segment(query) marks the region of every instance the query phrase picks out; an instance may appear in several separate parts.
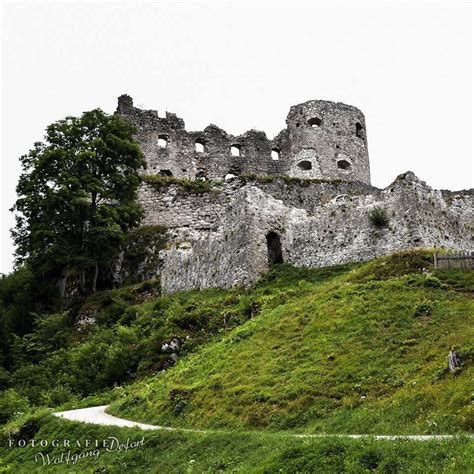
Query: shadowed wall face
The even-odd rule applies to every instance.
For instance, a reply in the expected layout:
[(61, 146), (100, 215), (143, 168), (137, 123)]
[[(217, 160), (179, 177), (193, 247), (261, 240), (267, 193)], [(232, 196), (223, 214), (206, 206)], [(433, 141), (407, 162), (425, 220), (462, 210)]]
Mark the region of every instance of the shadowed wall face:
[(370, 173), (364, 116), (360, 110), (348, 105), (326, 101), (311, 101), (291, 107), (286, 122), (288, 126), (270, 141), (263, 131), (251, 130), (238, 137), (228, 134), (213, 123), (200, 132), (189, 132), (185, 130), (184, 121), (168, 111), (165, 118), (159, 117), (157, 111), (135, 108), (131, 97), (124, 95), (119, 98), (117, 112), (132, 121), (137, 127), (137, 136), (147, 160), (147, 174), (158, 174), (180, 178), (222, 180), (228, 175), (254, 174), (260, 176), (286, 176), (310, 179), (357, 181), (370, 184)]

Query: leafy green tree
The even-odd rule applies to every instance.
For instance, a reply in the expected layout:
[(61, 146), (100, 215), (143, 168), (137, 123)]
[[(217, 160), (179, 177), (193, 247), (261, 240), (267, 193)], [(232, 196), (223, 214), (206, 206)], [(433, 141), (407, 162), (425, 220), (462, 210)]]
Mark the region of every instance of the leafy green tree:
[(34, 316), (33, 311), (43, 309), (37, 300), (46, 300), (50, 299), (50, 295), (46, 293), (36, 284), (31, 273), (27, 267), (25, 266), (8, 275), (0, 275), (0, 366), (11, 367), (12, 363), (12, 359), (11, 346), (14, 340), (15, 335), (21, 336), (32, 330), (33, 326)]
[(13, 209), (16, 213), (16, 227), (12, 232), (17, 249), (17, 265), (26, 262), (36, 275), (59, 283), (60, 295), (64, 296), (69, 278), (75, 277), (80, 292), (95, 291), (100, 270), (107, 267), (117, 254), (126, 233), (138, 224), (142, 215), (142, 209), (137, 200), (137, 192), (140, 181), (138, 170), (145, 165), (143, 154), (133, 136), (135, 131), (134, 126), (117, 115), (109, 115), (97, 109), (76, 117), (68, 117), (48, 126), (44, 142), (35, 143), (33, 149), (21, 158), (23, 170), (17, 188), (18, 198)]

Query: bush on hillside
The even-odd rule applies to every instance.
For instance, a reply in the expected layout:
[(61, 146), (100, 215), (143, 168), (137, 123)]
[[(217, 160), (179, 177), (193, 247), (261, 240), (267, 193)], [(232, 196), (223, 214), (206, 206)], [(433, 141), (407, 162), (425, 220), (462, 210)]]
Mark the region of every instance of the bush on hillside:
[(24, 397), (19, 394), (16, 390), (12, 389), (8, 389), (0, 394), (0, 423), (4, 423), (12, 419), (15, 415), (22, 414), (27, 411), (29, 407), (28, 400)]

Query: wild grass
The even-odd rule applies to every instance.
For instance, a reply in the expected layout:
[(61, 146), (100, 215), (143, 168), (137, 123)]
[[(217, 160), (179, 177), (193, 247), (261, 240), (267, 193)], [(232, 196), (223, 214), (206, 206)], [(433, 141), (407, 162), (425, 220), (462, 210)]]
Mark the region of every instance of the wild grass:
[[(159, 280), (97, 293), (76, 308), (70, 308), (70, 326), (64, 337), (64, 346), (55, 351), (44, 337), (65, 321), (51, 316), (20, 346), (40, 361), (22, 366), (7, 379), (33, 406), (0, 428), (0, 472), (18, 473), (29, 472), (138, 472), (238, 472), (247, 473), (300, 472), (462, 473), (474, 470), (474, 442), (466, 438), (430, 442), (359, 440), (337, 438), (296, 438), (294, 433), (356, 433), (389, 434), (465, 433), (473, 431), (474, 293), (474, 272), (457, 270), (433, 271), (431, 251), (401, 253), (369, 262), (318, 269), (300, 269), (285, 265), (277, 265), (251, 289), (207, 290), (160, 296)], [(9, 442), (21, 439), (103, 439), (112, 436), (124, 441), (145, 439), (143, 446), (120, 453), (101, 450), (98, 460), (87, 456), (71, 467), (61, 464), (42, 467), (33, 460), (36, 451), (58, 456), (65, 451), (63, 447), (9, 448)], [(179, 427), (210, 428), (212, 432), (202, 433), (149, 431), (79, 424), (51, 417), (50, 410), (33, 405), (60, 406), (65, 409), (111, 403), (113, 413), (136, 420)], [(460, 354), (463, 366), (453, 374), (447, 370), (447, 353), (453, 346)], [(170, 365), (170, 353), (161, 347), (174, 336), (181, 340), (176, 366)], [(93, 315), (94, 325), (80, 333), (73, 329), (80, 318)], [(84, 448), (73, 447), (72, 452), (78, 454)]]
[(220, 192), (215, 188), (222, 184), (217, 181), (187, 179), (156, 175), (142, 175), (141, 177), (142, 181), (153, 186), (157, 189), (159, 189), (173, 185), (177, 186), (180, 190), (182, 192), (193, 194), (216, 193)]
[(278, 176), (260, 176), (255, 174), (249, 173), (245, 173), (241, 175), (240, 174), (240, 178), (246, 181), (254, 181), (258, 182), (262, 184), (271, 183), (277, 181), (282, 181), (289, 185), (294, 184), (300, 185), (306, 187), (312, 184), (330, 184), (335, 185), (348, 182), (337, 178), (335, 179), (309, 178), (302, 178), (286, 176), (282, 175)]
[[(214, 472), (253, 473), (363, 473), (367, 472), (390, 473), (470, 473), (474, 464), (473, 441), (465, 438), (443, 441), (379, 441), (372, 439), (356, 440), (336, 438), (296, 438), (283, 433), (272, 433), (232, 431), (222, 431), (210, 433), (191, 433), (160, 431), (143, 431), (136, 429), (100, 426), (69, 422), (55, 418), (43, 411), (24, 418), (0, 432), (0, 473), (62, 473), (66, 472), (95, 473), (193, 473)], [(68, 451), (77, 456), (95, 450), (94, 442), (107, 440), (110, 446), (112, 436), (122, 443), (139, 441), (142, 445), (126, 450), (109, 452), (100, 445), (97, 458), (90, 456), (79, 458), (75, 464), (61, 463), (43, 466), (41, 455), (35, 463), (35, 456), (39, 452), (53, 460), (67, 455)], [(28, 446), (23, 448), (16, 446), (20, 439), (27, 440)], [(40, 440), (49, 440), (47, 448), (39, 445)], [(71, 448), (64, 448), (63, 440), (71, 441)], [(92, 447), (85, 447), (86, 440), (92, 441)], [(33, 439), (39, 442), (35, 447), (30, 447)], [(51, 446), (52, 440), (57, 440), (58, 447)], [(77, 441), (81, 443), (81, 447), (76, 446)]]

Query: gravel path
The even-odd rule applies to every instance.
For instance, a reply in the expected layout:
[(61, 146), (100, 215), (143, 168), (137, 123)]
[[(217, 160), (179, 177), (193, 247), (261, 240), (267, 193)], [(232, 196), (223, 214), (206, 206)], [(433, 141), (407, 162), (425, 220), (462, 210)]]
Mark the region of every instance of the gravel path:
[(99, 406), (54, 413), (54, 416), (64, 418), (69, 420), (100, 425), (140, 428), (146, 430), (163, 430), (176, 431), (199, 432), (205, 432), (202, 430), (198, 430), (177, 428), (154, 425), (146, 424), (120, 418), (109, 414), (105, 411), (109, 405), (102, 406)]
[[(146, 424), (120, 418), (109, 414), (105, 411), (108, 407), (108, 405), (86, 408), (54, 413), (54, 415), (68, 420), (101, 425), (124, 427), (132, 427), (147, 430), (163, 430), (200, 433), (211, 432), (214, 430), (205, 430), (178, 428)], [(453, 439), (459, 436), (455, 435), (393, 435), (347, 434), (289, 434), (289, 435), (302, 438), (333, 437), (349, 438), (356, 439), (369, 438), (381, 440), (411, 440), (418, 441), (441, 440)], [(464, 435), (473, 439), (474, 435)]]

